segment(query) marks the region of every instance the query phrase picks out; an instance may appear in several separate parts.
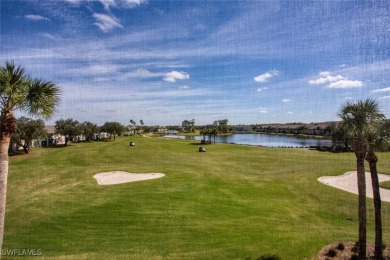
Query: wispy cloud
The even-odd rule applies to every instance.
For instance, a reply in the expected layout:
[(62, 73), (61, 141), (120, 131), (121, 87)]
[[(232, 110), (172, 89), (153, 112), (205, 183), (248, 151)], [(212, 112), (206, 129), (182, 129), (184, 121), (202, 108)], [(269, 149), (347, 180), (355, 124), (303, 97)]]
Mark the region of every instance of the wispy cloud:
[(335, 76), (331, 75), (331, 73), (327, 71), (326, 71), (319, 73), (319, 77), (316, 79), (307, 81), (312, 85), (327, 85), (327, 88), (345, 89), (346, 88), (359, 88), (363, 86), (365, 84), (361, 81), (357, 80), (351, 80), (341, 75), (337, 75)]
[(30, 14), (28, 15), (23, 16), (28, 20), (33, 21), (50, 21), (50, 19), (46, 17), (39, 15)]
[(259, 111), (258, 109), (259, 113), (265, 114), (269, 113), (268, 109), (264, 107), (259, 107)]
[(111, 7), (118, 8), (133, 8), (138, 6), (142, 4), (147, 2), (147, 0), (99, 0), (102, 4), (106, 10), (110, 10)]
[(100, 1), (106, 10), (110, 10), (110, 7), (116, 7), (116, 1), (114, 0), (100, 0)]
[(190, 78), (189, 74), (183, 71), (171, 71), (173, 72), (166, 73), (164, 78), (163, 79), (164, 81), (171, 82), (176, 82), (176, 80), (186, 80)]
[(110, 15), (103, 14), (99, 13), (94, 13), (93, 16), (96, 20), (97, 21), (93, 24), (96, 25), (101, 31), (106, 32), (108, 32), (116, 28), (123, 28), (123, 26), (124, 25), (120, 24), (119, 19), (114, 16)]
[(262, 92), (269, 89), (267, 88), (269, 87), (261, 87), (263, 88), (259, 88), (258, 87), (257, 92)]
[(104, 8), (105, 12), (101, 13), (93, 12), (93, 16), (95, 19), (95, 23), (92, 23), (96, 26), (103, 32), (107, 33), (117, 28), (122, 28), (124, 27), (121, 23), (119, 18), (112, 13), (111, 9), (130, 9), (135, 8), (149, 1), (145, 0), (96, 0), (92, 1), (88, 0), (65, 0), (69, 3), (75, 5), (86, 5), (89, 9), (93, 10), (95, 3), (100, 3)]
[(292, 101), (289, 99), (282, 99), (283, 104), (284, 103), (288, 103)]
[(386, 87), (388, 88), (377, 89), (372, 91), (373, 93), (377, 93), (390, 92), (390, 87)]
[(133, 77), (148, 78), (161, 76), (161, 73), (155, 73), (150, 71), (146, 69), (137, 69), (133, 71), (132, 71), (126, 74), (129, 76)]
[(255, 81), (261, 83), (267, 82), (269, 79), (273, 77), (278, 75), (279, 73), (279, 71), (275, 70), (268, 72), (260, 75), (254, 78)]

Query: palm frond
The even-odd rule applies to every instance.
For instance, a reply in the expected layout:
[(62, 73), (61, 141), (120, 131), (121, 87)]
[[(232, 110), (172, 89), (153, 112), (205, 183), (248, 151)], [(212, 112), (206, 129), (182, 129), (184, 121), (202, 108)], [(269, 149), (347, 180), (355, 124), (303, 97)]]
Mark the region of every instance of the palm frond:
[(338, 116), (342, 119), (342, 123), (352, 131), (355, 135), (360, 134), (370, 134), (374, 133), (379, 126), (384, 115), (380, 113), (380, 109), (379, 105), (377, 101), (373, 99), (368, 99), (364, 100), (360, 100), (356, 102), (346, 102), (341, 108)]
[(50, 118), (55, 111), (55, 106), (59, 103), (60, 99), (60, 90), (54, 83), (47, 81), (38, 80), (34, 79), (29, 86), (28, 92), (26, 96), (25, 105), (21, 108), (27, 111), (30, 115), (37, 116), (41, 116), (45, 118)]

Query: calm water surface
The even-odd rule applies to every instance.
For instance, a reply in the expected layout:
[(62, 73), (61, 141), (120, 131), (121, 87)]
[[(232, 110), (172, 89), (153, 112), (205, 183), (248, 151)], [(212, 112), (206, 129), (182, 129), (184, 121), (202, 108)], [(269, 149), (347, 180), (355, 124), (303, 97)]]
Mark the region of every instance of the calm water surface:
[[(332, 143), (331, 140), (327, 140), (307, 138), (299, 138), (291, 136), (285, 136), (262, 134), (236, 134), (228, 136), (215, 136), (215, 143), (231, 143), (249, 145), (263, 146), (272, 147), (297, 147), (320, 146), (331, 146)], [(172, 138), (178, 138), (188, 140), (202, 140), (204, 136), (165, 136)], [(212, 142), (214, 139), (212, 136)], [(205, 138), (208, 140), (208, 137)]]

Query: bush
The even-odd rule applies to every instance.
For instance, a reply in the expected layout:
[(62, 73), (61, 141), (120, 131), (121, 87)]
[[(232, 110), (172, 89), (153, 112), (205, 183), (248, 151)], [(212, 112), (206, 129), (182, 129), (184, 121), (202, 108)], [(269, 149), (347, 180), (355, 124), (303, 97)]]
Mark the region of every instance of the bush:
[(360, 258), (356, 255), (352, 255), (351, 258), (351, 260), (357, 260)]
[(329, 250), (326, 254), (326, 256), (331, 257), (335, 257), (337, 255), (337, 251), (336, 250), (332, 248), (332, 249)]
[(346, 248), (345, 247), (344, 244), (340, 242), (336, 248), (337, 250), (342, 251)]
[(275, 255), (263, 255), (258, 258), (255, 260), (281, 260), (281, 258), (279, 256)]
[(358, 251), (359, 244), (357, 241), (354, 246), (351, 250), (352, 252), (357, 253)]

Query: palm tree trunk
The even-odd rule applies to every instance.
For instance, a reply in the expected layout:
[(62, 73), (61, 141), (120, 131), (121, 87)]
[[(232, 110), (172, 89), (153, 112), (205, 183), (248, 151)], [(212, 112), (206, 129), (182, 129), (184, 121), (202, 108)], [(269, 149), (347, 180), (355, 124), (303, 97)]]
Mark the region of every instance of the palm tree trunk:
[(7, 187), (8, 167), (8, 163), (9, 161), (8, 156), (8, 152), (10, 141), (10, 136), (6, 135), (3, 135), (0, 139), (0, 250), (2, 249), (4, 232), (5, 209), (6, 205), (6, 193)]
[(366, 225), (367, 221), (366, 210), (366, 186), (364, 166), (364, 159), (360, 158), (357, 158), (357, 173), (358, 191), (359, 195), (358, 196), (358, 207), (359, 229), (359, 259), (365, 259), (366, 253)]
[(366, 259), (366, 225), (367, 221), (366, 204), (366, 185), (365, 174), (364, 161), (366, 156), (367, 150), (367, 142), (363, 136), (359, 136), (354, 139), (353, 147), (357, 161), (357, 173), (358, 195), (358, 207), (359, 229), (358, 258), (362, 260)]
[(378, 159), (374, 151), (370, 148), (367, 155), (366, 159), (369, 163), (370, 170), (372, 182), (373, 194), (374, 203), (375, 217), (375, 259), (379, 260), (383, 259), (383, 252), (382, 243), (383, 245), (382, 236), (382, 229), (381, 206), (381, 200), (379, 182), (377, 171), (377, 167), (376, 167)]

